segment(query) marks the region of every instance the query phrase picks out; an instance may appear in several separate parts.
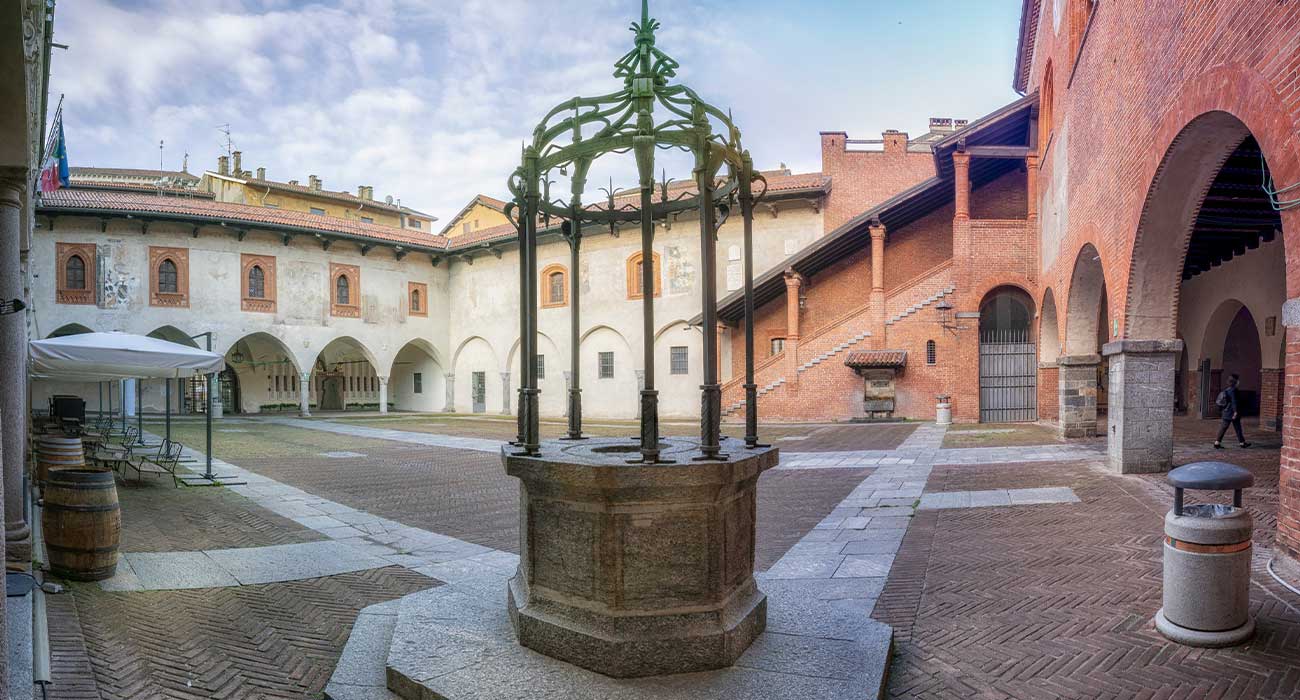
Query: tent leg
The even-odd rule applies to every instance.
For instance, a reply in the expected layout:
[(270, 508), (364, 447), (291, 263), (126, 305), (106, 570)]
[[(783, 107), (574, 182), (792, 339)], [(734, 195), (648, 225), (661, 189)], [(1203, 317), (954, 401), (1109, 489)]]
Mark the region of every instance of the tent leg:
[(125, 433), (127, 429), (126, 395), (126, 380), (121, 380), (122, 384), (120, 388), (121, 420), (122, 432)]
[(97, 411), (97, 419), (102, 421), (103, 413), (103, 392), (104, 384), (102, 381), (97, 383), (98, 394)]
[(135, 380), (136, 392), (136, 403), (135, 407), (137, 420), (137, 429), (138, 433), (137, 440), (137, 444), (144, 445), (143, 434), (143, 406), (142, 402), (143, 392), (142, 388), (143, 380), (138, 378)]
[(206, 376), (207, 381), (206, 404), (206, 459), (205, 478), (210, 481), (213, 479), (212, 464), (212, 415), (214, 403), (213, 400), (213, 391), (215, 384), (215, 374), (210, 373)]
[(171, 379), (164, 380), (165, 392), (165, 439), (169, 444), (171, 441), (171, 398), (172, 390)]

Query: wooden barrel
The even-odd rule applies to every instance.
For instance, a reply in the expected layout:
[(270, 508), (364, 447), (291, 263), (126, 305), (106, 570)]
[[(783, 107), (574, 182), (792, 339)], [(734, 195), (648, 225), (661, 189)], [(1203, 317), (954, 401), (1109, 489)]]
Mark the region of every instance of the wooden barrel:
[(49, 471), (55, 469), (80, 469), (85, 467), (84, 448), (80, 437), (69, 437), (61, 435), (43, 435), (38, 438), (36, 446), (37, 458), (36, 478), (39, 483), (47, 480)]
[(46, 481), (42, 511), (43, 532), (51, 570), (56, 575), (74, 580), (91, 581), (110, 578), (115, 573), (120, 536), (120, 511), (113, 473), (109, 471), (63, 469), (50, 472)]

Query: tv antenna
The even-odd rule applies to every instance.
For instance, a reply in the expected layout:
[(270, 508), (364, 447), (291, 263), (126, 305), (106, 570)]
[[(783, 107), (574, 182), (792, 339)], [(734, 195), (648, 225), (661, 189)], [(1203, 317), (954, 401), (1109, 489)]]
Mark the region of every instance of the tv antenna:
[(159, 143), (160, 159), (160, 170), (165, 170), (164, 159), (164, 147), (165, 141), (160, 139)]
[(218, 131), (225, 135), (225, 143), (221, 145), (225, 148), (227, 157), (232, 157), (233, 151), (233, 142), (231, 136), (230, 124), (226, 123), (216, 127)]

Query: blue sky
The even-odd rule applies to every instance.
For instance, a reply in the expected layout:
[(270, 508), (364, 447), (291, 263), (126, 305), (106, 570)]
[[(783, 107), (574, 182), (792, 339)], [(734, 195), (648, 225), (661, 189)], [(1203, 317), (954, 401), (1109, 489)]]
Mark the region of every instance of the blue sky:
[[(265, 166), (271, 179), (284, 180), (320, 175), (329, 189), (350, 189), (363, 183), (446, 220), (477, 192), (501, 197), (523, 140), (547, 109), (566, 98), (618, 89), (611, 66), (632, 44), (627, 24), (640, 16), (637, 0), (342, 0), (314, 3), (285, 0), (157, 1), (62, 0), (57, 9), (55, 42), (71, 45), (52, 59), (51, 93), (66, 93), (65, 122), (71, 165), (158, 168), (160, 138), (167, 169), (177, 168), (188, 151), (191, 173), (214, 168), (224, 137), (215, 127), (228, 123), (247, 170)], [(715, 104), (732, 109), (758, 166), (770, 169), (783, 161), (798, 172), (820, 169), (818, 130), (842, 130), (857, 138), (876, 138), (889, 127), (920, 134), (931, 115), (974, 119), (1015, 98), (1010, 86), (1020, 4), (1018, 0), (803, 2), (770, 0), (651, 0), (651, 14), (662, 21), (657, 46), (683, 63), (678, 78)]]

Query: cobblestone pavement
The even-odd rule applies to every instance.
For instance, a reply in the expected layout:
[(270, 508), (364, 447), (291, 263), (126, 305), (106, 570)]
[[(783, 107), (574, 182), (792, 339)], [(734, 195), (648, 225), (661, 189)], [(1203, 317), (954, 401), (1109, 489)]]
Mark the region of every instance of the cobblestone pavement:
[[(397, 566), (349, 574), (278, 584), (167, 592), (108, 593), (91, 584), (75, 584), (70, 592), (76, 611), (67, 610), (69, 595), (60, 596), (58, 613), (65, 621), (56, 628), (55, 681), (48, 697), (141, 700), (156, 698), (319, 698), (361, 608), (437, 585), (437, 581)], [(87, 655), (79, 659), (75, 640), (68, 640), (67, 617), (73, 614), (80, 625)], [(85, 658), (99, 694), (90, 693)]]
[(944, 448), (998, 447), (1053, 444), (1064, 442), (1055, 425), (1014, 423), (1012, 424), (972, 424), (951, 426), (945, 437)]
[(323, 536), (288, 519), (268, 511), (225, 489), (203, 488), (174, 488), (171, 478), (164, 480), (145, 480), (143, 487), (132, 483), (118, 485), (118, 496), (121, 507), (122, 525), (120, 552), (155, 552), (277, 545), (321, 540)]
[[(1259, 631), (1251, 644), (1228, 650), (1199, 650), (1170, 643), (1155, 631), (1151, 618), (1160, 605), (1162, 519), (1172, 500), (1160, 485), (1164, 475), (1136, 477), (1109, 474), (1101, 461), (939, 466), (930, 475), (926, 493), (1017, 488), (1069, 487), (1082, 503), (921, 511), (913, 519), (872, 616), (895, 627), (896, 650), (888, 690), (890, 698), (1300, 698), (1300, 600), (1270, 579), (1262, 568), (1270, 552), (1257, 546), (1251, 600)], [(1268, 509), (1264, 485), (1247, 502), (1257, 509)], [(1259, 449), (1260, 469), (1270, 457)], [(1276, 472), (1277, 452), (1272, 452), (1272, 469)]]

